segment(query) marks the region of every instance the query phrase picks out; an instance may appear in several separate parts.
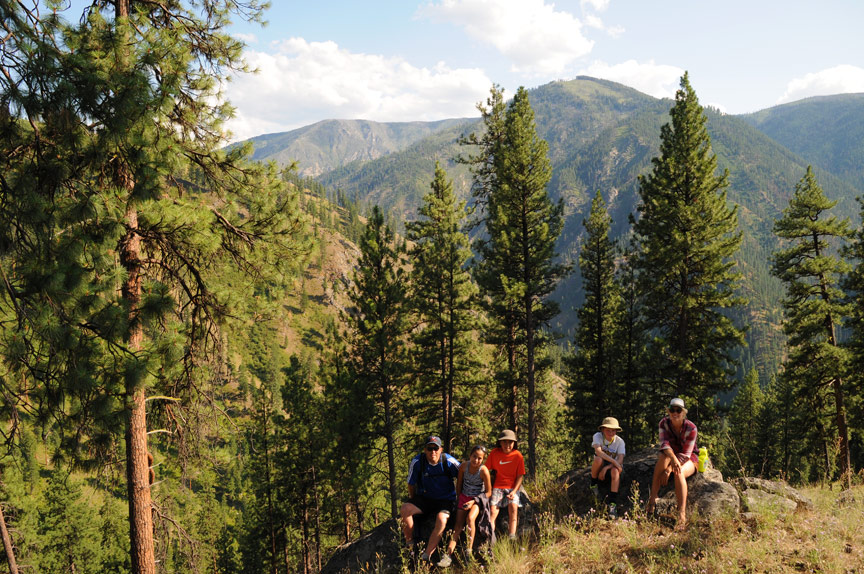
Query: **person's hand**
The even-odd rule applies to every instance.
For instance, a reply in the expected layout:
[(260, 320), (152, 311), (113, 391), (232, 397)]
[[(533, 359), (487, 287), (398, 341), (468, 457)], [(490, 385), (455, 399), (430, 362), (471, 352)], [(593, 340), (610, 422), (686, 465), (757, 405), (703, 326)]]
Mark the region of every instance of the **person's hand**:
[(623, 472), (623, 465), (619, 463), (616, 460), (615, 464), (616, 468), (620, 471), (618, 472)]
[(511, 491), (507, 496), (508, 500), (513, 500), (515, 496), (515, 491)]

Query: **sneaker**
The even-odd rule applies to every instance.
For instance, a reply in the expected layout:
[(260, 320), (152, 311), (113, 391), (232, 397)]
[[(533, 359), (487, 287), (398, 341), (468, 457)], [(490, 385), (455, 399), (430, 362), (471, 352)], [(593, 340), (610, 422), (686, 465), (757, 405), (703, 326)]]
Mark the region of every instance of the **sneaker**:
[(420, 555), (419, 561), (424, 563), (431, 564), (432, 562), (431, 556), (425, 553), (425, 552)]
[(600, 495), (599, 491), (599, 487), (596, 485), (591, 485), (590, 490), (595, 499), (599, 499)]
[(509, 534), (509, 540), (514, 541), (517, 539), (517, 535), (515, 534)]
[(608, 517), (612, 519), (616, 519), (617, 517), (617, 504), (613, 503), (609, 505), (608, 510)]
[(452, 557), (448, 554), (444, 553), (437, 563), (436, 565), (441, 568), (445, 568), (449, 567), (452, 563)]
[(462, 557), (462, 564), (467, 565), (474, 561), (474, 554), (472, 550), (468, 548), (463, 548)]

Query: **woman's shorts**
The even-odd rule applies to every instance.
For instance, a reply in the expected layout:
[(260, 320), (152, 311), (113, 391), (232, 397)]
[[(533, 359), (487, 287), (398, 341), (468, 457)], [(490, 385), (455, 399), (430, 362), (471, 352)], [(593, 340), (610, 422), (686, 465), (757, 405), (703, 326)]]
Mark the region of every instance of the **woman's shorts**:
[(460, 494), (458, 500), (457, 505), (457, 509), (464, 509), (465, 504), (474, 500), (473, 496), (466, 495), (464, 494)]
[(521, 498), (520, 493), (517, 492), (512, 501), (506, 498), (512, 491), (512, 489), (501, 489), (493, 488), (492, 496), (490, 500), (490, 506), (506, 507), (511, 504), (515, 504), (519, 507), (522, 507)]

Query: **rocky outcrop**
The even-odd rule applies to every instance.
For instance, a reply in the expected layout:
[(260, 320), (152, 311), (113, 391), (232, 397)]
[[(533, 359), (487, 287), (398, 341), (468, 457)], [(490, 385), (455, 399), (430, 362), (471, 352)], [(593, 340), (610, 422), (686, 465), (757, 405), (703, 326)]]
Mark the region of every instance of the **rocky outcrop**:
[[(713, 516), (729, 512), (738, 512), (740, 508), (740, 498), (735, 487), (724, 481), (721, 473), (712, 467), (703, 473), (697, 473), (688, 478), (688, 513), (698, 509), (699, 514), (703, 516)], [(658, 451), (652, 448), (626, 455), (625, 459), (618, 499), (619, 515), (628, 512), (632, 512), (634, 501), (643, 508), (649, 493)], [(590, 490), (590, 468), (586, 467), (566, 473), (560, 479), (566, 486), (569, 498), (576, 513), (586, 514), (598, 505)], [(660, 490), (657, 507), (661, 513), (671, 511), (675, 506), (674, 490), (671, 482)], [(608, 495), (609, 487), (608, 482), (600, 486), (601, 502)]]
[[(338, 574), (360, 572), (401, 573), (403, 561), (408, 559), (398, 522), (394, 519), (390, 519), (357, 540), (339, 546), (323, 568), (320, 574)], [(535, 507), (528, 497), (524, 496), (518, 516), (518, 532), (520, 536), (527, 536), (533, 533), (535, 526)], [(496, 531), (499, 535), (508, 532), (508, 509), (501, 509), (497, 520)], [(421, 529), (420, 540), (428, 540), (432, 521), (425, 521), (418, 524)], [(449, 534), (445, 532), (444, 541), (439, 546), (439, 552), (449, 538)], [(438, 560), (437, 552), (432, 559)], [(447, 528), (452, 529), (452, 522)]]
[(399, 525), (395, 519), (390, 519), (357, 540), (339, 546), (323, 568), (320, 574), (338, 574), (356, 572), (397, 572), (401, 571), (400, 538)]
[(755, 512), (767, 509), (787, 513), (812, 509), (813, 505), (809, 499), (783, 481), (772, 481), (751, 477), (743, 477), (733, 481), (741, 492), (742, 510), (746, 512)]

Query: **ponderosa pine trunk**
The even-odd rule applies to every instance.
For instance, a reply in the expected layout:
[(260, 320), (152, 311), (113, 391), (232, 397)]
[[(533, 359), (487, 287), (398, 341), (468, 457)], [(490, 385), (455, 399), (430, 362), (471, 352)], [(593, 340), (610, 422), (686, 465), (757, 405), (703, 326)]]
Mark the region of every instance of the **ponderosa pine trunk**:
[(2, 504), (0, 504), (0, 534), (2, 534), (2, 539), (10, 574), (18, 574), (18, 567), (16, 562), (12, 540), (7, 528), (2, 508)]
[[(155, 560), (151, 493), (150, 489), (147, 438), (146, 407), (146, 390), (133, 382), (129, 382), (126, 389), (127, 406), (129, 410), (125, 433), (130, 536), (131, 565), (133, 574), (155, 574)], [(127, 232), (121, 242), (119, 251), (120, 261), (128, 275), (121, 290), (129, 312), (128, 346), (131, 353), (140, 353), (143, 347), (143, 326), (137, 317), (141, 298), (141, 272), (140, 239), (137, 234), (138, 216), (136, 208), (131, 205), (127, 208), (126, 218)], [(131, 177), (127, 177), (124, 185), (130, 194), (133, 187)], [(118, 5), (123, 4), (122, 0), (118, 0)]]

